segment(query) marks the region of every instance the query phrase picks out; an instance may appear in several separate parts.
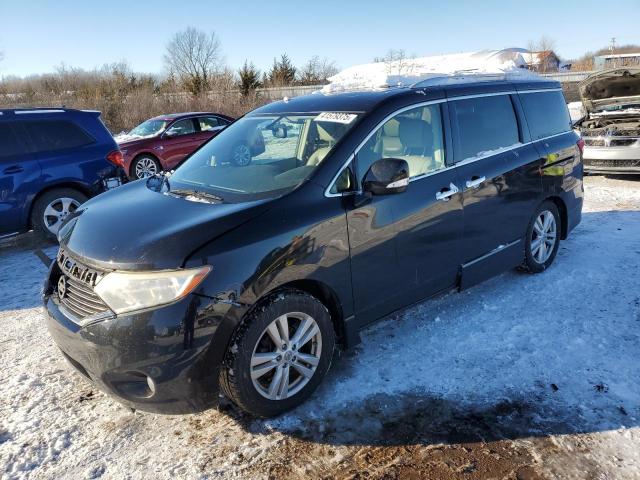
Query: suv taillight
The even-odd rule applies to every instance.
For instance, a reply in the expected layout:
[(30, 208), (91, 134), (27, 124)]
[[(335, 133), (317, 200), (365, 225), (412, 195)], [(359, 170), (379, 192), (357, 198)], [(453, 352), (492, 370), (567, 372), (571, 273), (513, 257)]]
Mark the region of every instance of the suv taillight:
[(583, 138), (581, 138), (577, 141), (577, 145), (580, 150), (581, 154), (583, 154), (584, 150), (585, 142)]
[(125, 168), (124, 167), (124, 157), (121, 151), (120, 150), (117, 150), (110, 152), (106, 157), (107, 160), (117, 166)]

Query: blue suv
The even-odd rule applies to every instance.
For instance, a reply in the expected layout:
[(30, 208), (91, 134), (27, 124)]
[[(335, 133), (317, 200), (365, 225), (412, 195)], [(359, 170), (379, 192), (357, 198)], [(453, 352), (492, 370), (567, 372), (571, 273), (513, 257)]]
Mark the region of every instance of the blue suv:
[(90, 197), (121, 184), (127, 180), (123, 168), (123, 157), (115, 141), (100, 119), (100, 112), (68, 109), (11, 109), (0, 111), (0, 238), (32, 229), (41, 236), (54, 239), (64, 219)]

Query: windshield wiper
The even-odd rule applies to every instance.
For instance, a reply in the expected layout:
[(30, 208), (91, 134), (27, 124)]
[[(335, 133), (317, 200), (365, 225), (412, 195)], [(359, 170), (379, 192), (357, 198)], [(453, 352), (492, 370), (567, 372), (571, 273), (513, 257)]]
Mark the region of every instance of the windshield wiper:
[(221, 197), (207, 192), (185, 189), (172, 189), (169, 193), (184, 197), (192, 196), (200, 199), (212, 202), (222, 202), (225, 200)]

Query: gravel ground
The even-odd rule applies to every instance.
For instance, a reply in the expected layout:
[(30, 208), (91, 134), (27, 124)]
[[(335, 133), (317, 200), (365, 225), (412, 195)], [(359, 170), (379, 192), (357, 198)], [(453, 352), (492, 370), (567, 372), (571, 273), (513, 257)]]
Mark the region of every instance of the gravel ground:
[[(583, 222), (562, 245), (554, 265), (541, 276), (511, 271), (460, 294), (449, 294), (420, 304), (363, 332), (361, 346), (336, 356), (330, 375), (312, 399), (294, 411), (274, 420), (257, 421), (227, 407), (195, 415), (172, 417), (132, 412), (90, 386), (65, 363), (44, 328), (38, 292), (46, 269), (32, 251), (39, 246), (29, 234), (0, 243), (0, 477), (5, 478), (312, 478), (640, 478), (640, 204), (640, 178), (593, 176), (585, 178), (586, 198)], [(44, 249), (52, 256), (56, 247), (48, 246)]]

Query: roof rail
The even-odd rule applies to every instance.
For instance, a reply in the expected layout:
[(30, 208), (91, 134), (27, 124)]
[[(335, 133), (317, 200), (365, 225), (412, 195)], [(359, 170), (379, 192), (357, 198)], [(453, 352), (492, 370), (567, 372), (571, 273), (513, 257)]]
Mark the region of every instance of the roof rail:
[(472, 70), (462, 70), (449, 75), (439, 75), (416, 82), (409, 87), (414, 88), (422, 88), (432, 86), (439, 86), (444, 85), (476, 82), (505, 80), (516, 79), (539, 79), (539, 76), (527, 70), (495, 73), (485, 73)]

